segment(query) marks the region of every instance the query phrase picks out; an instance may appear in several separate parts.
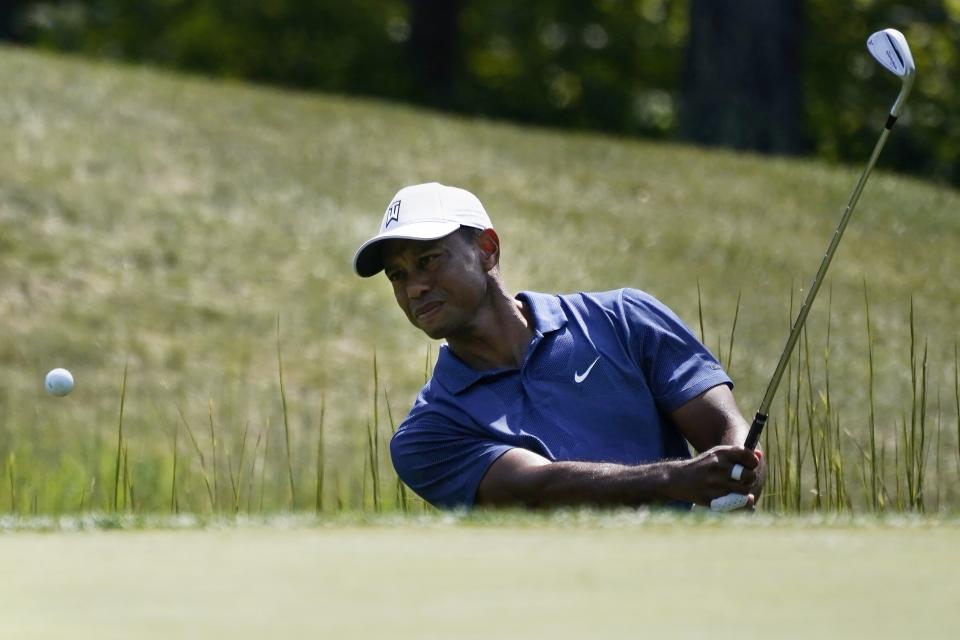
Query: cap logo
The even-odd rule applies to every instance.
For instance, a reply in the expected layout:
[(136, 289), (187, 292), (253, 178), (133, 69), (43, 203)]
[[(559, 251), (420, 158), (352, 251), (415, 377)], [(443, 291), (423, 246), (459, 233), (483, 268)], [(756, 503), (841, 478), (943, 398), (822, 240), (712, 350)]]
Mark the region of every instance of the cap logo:
[(399, 222), (399, 215), (401, 200), (394, 200), (386, 210), (384, 229), (388, 228), (392, 222)]

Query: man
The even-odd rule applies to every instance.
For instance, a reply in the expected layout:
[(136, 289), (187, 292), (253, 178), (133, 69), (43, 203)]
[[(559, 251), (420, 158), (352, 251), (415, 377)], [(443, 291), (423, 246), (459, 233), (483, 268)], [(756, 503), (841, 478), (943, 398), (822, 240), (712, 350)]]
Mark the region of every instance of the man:
[[(709, 504), (712, 499), (732, 493), (746, 494), (749, 508), (762, 488), (764, 473), (761, 454), (740, 447), (748, 430), (731, 393), (732, 382), (714, 358), (672, 311), (648, 294), (632, 289), (558, 296), (524, 291), (515, 297), (507, 291), (499, 270), (500, 241), (480, 201), (466, 190), (430, 183), (402, 188), (388, 206), (377, 235), (361, 245), (354, 258), (354, 270), (364, 278), (384, 271), (408, 320), (433, 339), (445, 339), (433, 375), (391, 441), (392, 460), (401, 479), (429, 503), (446, 508), (480, 505), (571, 506), (580, 505)], [(687, 442), (702, 453), (691, 458)]]

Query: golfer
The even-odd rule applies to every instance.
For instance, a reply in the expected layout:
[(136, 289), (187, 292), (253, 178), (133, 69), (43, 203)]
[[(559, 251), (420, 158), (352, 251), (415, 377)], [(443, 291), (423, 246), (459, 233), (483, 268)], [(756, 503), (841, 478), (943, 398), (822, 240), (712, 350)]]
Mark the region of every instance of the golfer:
[[(747, 494), (750, 508), (763, 485), (762, 454), (740, 447), (749, 429), (731, 394), (732, 381), (712, 355), (672, 311), (649, 294), (633, 289), (563, 295), (508, 291), (499, 270), (501, 243), (479, 199), (468, 191), (435, 183), (406, 186), (390, 201), (377, 234), (361, 246), (354, 257), (355, 273), (368, 278), (383, 270), (408, 321), (431, 338), (444, 340), (434, 371), (391, 441), (392, 460), (400, 479), (425, 500), (440, 508), (469, 508), (475, 506), (534, 506), (702, 505), (729, 493)], [(689, 445), (700, 454), (691, 457)]]

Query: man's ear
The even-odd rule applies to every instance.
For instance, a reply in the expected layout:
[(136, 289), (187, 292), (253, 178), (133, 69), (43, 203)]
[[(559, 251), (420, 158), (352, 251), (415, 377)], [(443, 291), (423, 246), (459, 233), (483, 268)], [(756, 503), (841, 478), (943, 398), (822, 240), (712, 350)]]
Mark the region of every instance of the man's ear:
[(476, 238), (476, 243), (481, 255), (481, 262), (486, 270), (488, 271), (499, 265), (500, 247), (499, 237), (493, 228), (487, 228), (482, 231), (480, 235)]

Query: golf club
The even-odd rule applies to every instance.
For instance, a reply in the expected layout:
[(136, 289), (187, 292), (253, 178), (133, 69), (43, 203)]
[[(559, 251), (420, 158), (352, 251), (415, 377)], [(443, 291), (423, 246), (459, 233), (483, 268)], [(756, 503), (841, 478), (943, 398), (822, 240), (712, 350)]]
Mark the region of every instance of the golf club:
[[(901, 79), (901, 89), (889, 113), (886, 123), (867, 164), (854, 189), (812, 283), (809, 288), (794, 322), (775, 371), (770, 381), (753, 421), (744, 445), (748, 449), (755, 449), (768, 417), (768, 412), (795, 345), (804, 325), (812, 303), (818, 292), (839, 243), (868, 178), (884, 146), (892, 128), (901, 114), (914, 82), (916, 70), (909, 46), (903, 34), (896, 29), (888, 28), (871, 35), (867, 40), (867, 48), (873, 57), (886, 69)], [(718, 511), (727, 511), (743, 507), (748, 503), (747, 495), (732, 493), (711, 500), (711, 509)]]

